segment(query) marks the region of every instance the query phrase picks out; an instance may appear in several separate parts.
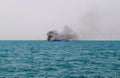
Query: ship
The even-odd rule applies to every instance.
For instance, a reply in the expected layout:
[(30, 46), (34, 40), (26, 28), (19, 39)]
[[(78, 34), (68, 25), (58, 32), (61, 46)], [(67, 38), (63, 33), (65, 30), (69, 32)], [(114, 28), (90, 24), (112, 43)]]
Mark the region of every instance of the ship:
[(48, 38), (47, 36), (47, 41), (53, 41), (51, 42), (58, 41), (69, 41), (63, 37), (63, 35), (57, 33), (57, 31), (53, 30), (51, 32), (50, 30), (47, 34)]
[(77, 38), (77, 35), (71, 30), (73, 29), (71, 29), (67, 26), (65, 26), (63, 31), (60, 33), (59, 34), (56, 30), (52, 30), (47, 33), (47, 41), (53, 41), (51, 42), (58, 41), (68, 41), (73, 40)]

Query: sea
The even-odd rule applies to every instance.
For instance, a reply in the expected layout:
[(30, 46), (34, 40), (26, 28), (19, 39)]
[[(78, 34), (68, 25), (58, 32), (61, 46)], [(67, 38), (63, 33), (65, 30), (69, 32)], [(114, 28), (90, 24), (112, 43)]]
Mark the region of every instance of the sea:
[(120, 78), (120, 41), (97, 41), (91, 40), (93, 41), (87, 40), (81, 40), (65, 41), (61, 41), (51, 42), (44, 40), (1, 40), (0, 43), (0, 78)]

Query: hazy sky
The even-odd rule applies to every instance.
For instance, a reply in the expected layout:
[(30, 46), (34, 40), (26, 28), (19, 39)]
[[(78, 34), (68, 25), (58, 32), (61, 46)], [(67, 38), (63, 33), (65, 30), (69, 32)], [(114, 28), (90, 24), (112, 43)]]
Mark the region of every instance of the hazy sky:
[(59, 32), (63, 30), (64, 26), (67, 25), (73, 29), (78, 35), (80, 40), (87, 39), (120, 39), (120, 0), (0, 0), (0, 40), (14, 40), (18, 39), (27, 40), (39, 40), (46, 39), (46, 33), (50, 30), (58, 30)]

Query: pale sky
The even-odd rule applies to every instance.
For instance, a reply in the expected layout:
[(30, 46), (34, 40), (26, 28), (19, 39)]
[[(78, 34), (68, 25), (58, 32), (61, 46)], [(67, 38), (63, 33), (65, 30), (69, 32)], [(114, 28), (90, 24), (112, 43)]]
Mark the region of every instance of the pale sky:
[(80, 40), (92, 40), (96, 39), (101, 40), (112, 40), (120, 40), (120, 0), (0, 0), (0, 40), (45, 40), (47, 36), (46, 35), (47, 32), (51, 30), (55, 30), (59, 31), (59, 32), (63, 30), (64, 26), (67, 25), (73, 29), (77, 34), (78, 35)]

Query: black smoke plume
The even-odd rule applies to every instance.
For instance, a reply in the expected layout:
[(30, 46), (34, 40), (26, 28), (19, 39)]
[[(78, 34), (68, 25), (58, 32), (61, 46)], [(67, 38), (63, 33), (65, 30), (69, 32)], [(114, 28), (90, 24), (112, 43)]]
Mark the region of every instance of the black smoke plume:
[(48, 38), (46, 39), (49, 41), (62, 40), (76, 40), (77, 38), (77, 36), (70, 27), (67, 26), (66, 25), (61, 33), (59, 33), (55, 30), (49, 31), (47, 34)]

